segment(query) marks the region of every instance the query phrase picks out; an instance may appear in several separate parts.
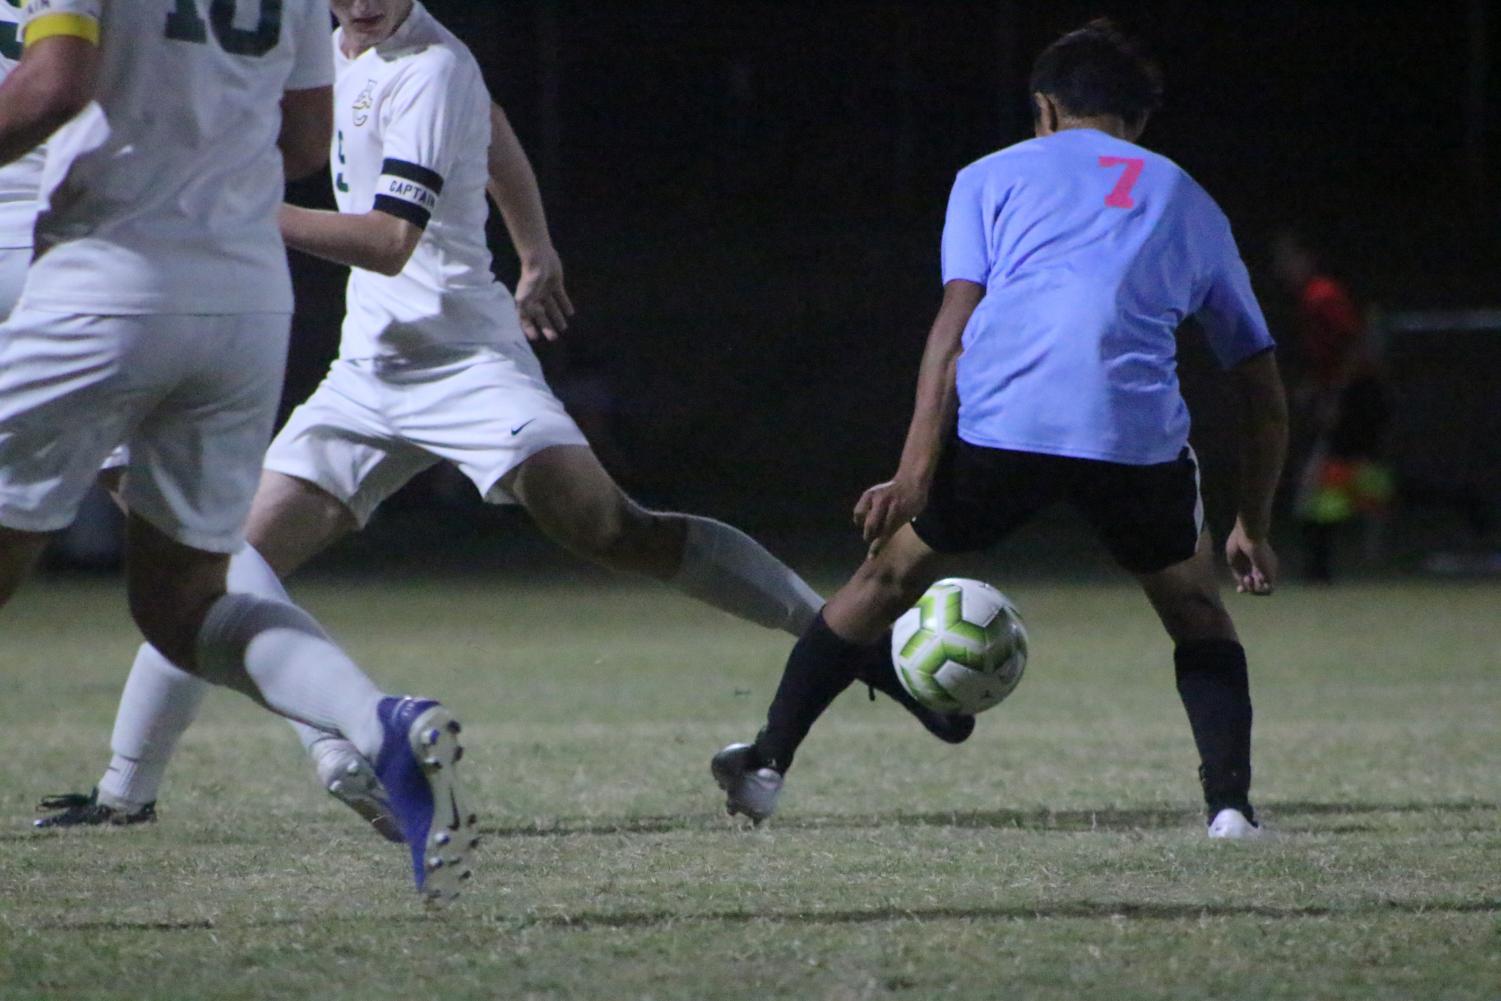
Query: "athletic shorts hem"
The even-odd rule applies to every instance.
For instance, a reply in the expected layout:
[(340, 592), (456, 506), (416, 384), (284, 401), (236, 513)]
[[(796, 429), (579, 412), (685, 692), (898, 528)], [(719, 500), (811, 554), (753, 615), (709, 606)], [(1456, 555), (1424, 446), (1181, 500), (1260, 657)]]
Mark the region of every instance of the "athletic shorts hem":
[(244, 541), (243, 525), (232, 532), (212, 532), (186, 528), (137, 501), (134, 505), (126, 498), (127, 508), (130, 514), (141, 518), (162, 533), (180, 544), (199, 551), (223, 555), (232, 555), (242, 548)]
[(533, 446), (513, 454), (513, 459), (491, 475), (487, 475), (480, 481), (487, 484), (481, 493), (485, 503), (498, 506), (519, 505), (521, 501), (501, 486), (501, 480), (535, 456), (552, 448), (574, 446), (590, 447), (582, 432), (575, 430), (576, 440), (565, 440), (565, 436), (554, 437), (550, 440), (540, 441)]
[(932, 517), (925, 518), (926, 510), (911, 520), (910, 524), (918, 539), (933, 552), (942, 555), (963, 555), (983, 550), (989, 546), (983, 545), (976, 546), (956, 539), (944, 531), (941, 525)]
[(12, 509), (0, 504), (0, 527), (13, 531), (34, 534), (47, 534), (67, 528), (75, 515), (60, 516), (43, 514), (39, 512)]
[(263, 471), (272, 472), (298, 479), (310, 484), (330, 496), (348, 511), (354, 519), (359, 530), (364, 529), (385, 498), (381, 498), (362, 503), (356, 498), (346, 496), (341, 486), (330, 477), (325, 477), (313, 463), (300, 463), (293, 459), (273, 456), (269, 451), (263, 463)]

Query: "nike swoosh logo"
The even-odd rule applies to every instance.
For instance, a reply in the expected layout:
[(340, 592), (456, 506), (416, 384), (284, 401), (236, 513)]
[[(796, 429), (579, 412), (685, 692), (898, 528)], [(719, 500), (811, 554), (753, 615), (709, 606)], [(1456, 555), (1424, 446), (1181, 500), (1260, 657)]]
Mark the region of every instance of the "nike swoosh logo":
[(453, 791), (450, 789), (450, 802), (452, 814), (452, 821), (448, 828), (456, 832), (461, 829), (462, 823), (460, 814)]
[(515, 436), (536, 420), (536, 417), (511, 428), (511, 435)]

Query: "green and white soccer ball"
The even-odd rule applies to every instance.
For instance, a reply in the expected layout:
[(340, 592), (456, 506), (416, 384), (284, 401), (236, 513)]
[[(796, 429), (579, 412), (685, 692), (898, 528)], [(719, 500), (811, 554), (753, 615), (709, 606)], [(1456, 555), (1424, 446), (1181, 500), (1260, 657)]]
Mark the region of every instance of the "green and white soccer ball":
[(898, 677), (909, 693), (925, 706), (938, 712), (975, 714), (995, 706), (1011, 694), (1022, 677), (1028, 654), (1028, 636), (1023, 622), (1012, 602), (996, 588), (973, 579), (949, 578), (933, 583), (916, 605), (894, 623), (891, 652)]

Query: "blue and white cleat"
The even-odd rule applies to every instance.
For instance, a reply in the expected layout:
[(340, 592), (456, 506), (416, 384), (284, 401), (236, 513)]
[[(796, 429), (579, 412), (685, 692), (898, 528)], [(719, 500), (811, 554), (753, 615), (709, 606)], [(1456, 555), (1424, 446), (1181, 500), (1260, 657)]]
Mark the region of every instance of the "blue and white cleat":
[(467, 809), (457, 779), (455, 766), (464, 752), (457, 739), (462, 727), (439, 702), (427, 699), (387, 697), (380, 702), (377, 713), (385, 736), (375, 762), (375, 773), (386, 792), (392, 813), (411, 852), (414, 877), (418, 891), (429, 902), (440, 904), (454, 898), (472, 874), (468, 857), (478, 845), (477, 817)]

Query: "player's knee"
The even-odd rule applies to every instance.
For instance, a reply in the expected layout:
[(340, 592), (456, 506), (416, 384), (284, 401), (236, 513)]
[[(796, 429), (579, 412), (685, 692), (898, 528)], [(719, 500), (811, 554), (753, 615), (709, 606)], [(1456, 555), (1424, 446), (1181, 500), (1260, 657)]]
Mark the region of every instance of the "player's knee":
[(187, 575), (172, 578), (132, 575), (128, 588), (129, 606), (132, 617), (145, 639), (173, 663), (185, 670), (194, 670), (197, 639), (209, 607), (225, 593), (222, 578), (216, 583), (211, 575)]
[(619, 497), (575, 511), (565, 524), (557, 526), (558, 541), (577, 555), (611, 569), (630, 569), (617, 565), (628, 560), (634, 544), (650, 525), (650, 517), (626, 499)]
[(894, 565), (878, 559), (868, 559), (856, 573), (856, 582), (864, 594), (865, 600), (880, 608), (899, 612), (912, 604), (913, 599), (925, 589), (928, 582), (917, 568)]
[(1163, 623), (1175, 643), (1214, 639), (1237, 639), (1233, 623), (1217, 592), (1192, 590), (1177, 595), (1161, 609)]

